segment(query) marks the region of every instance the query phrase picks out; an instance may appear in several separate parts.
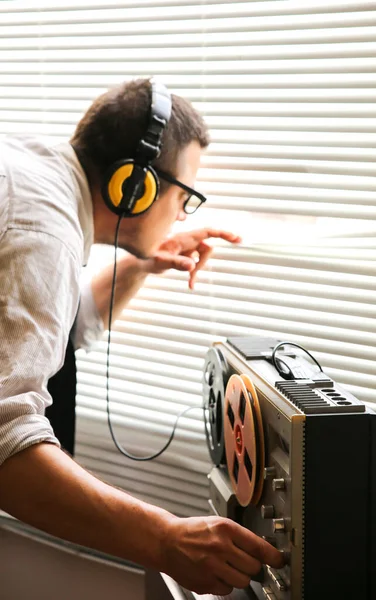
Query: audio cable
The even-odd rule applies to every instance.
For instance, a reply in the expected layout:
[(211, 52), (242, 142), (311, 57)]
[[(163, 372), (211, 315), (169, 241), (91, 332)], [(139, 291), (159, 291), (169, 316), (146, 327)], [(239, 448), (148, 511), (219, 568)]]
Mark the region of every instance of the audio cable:
[(117, 270), (117, 254), (119, 230), (123, 215), (120, 215), (116, 227), (114, 243), (114, 265), (112, 282), (110, 300), (108, 326), (107, 346), (106, 367), (106, 400), (107, 420), (112, 440), (119, 452), (126, 457), (135, 461), (149, 461), (157, 458), (167, 450), (174, 438), (178, 422), (181, 417), (189, 411), (195, 409), (201, 409), (201, 407), (189, 407), (183, 410), (178, 414), (174, 424), (169, 438), (165, 445), (158, 451), (153, 454), (146, 456), (136, 456), (127, 451), (119, 442), (116, 436), (112, 425), (111, 418), (109, 394), (109, 378), (110, 356), (111, 335), (112, 319), (115, 295)]
[[(108, 327), (106, 363), (106, 401), (107, 421), (113, 443), (121, 454), (130, 459), (136, 461), (149, 461), (155, 459), (161, 455), (167, 450), (174, 438), (179, 419), (185, 414), (191, 410), (204, 409), (203, 407), (189, 407), (182, 410), (177, 416), (168, 440), (160, 450), (150, 455), (144, 456), (136, 456), (126, 450), (119, 442), (114, 431), (111, 420), (109, 392), (110, 347), (111, 343), (112, 321), (116, 287), (117, 265), (117, 254), (119, 230), (123, 215), (120, 215), (116, 226), (114, 244), (114, 265), (110, 299)], [(308, 350), (294, 342), (285, 341), (277, 344), (273, 349), (270, 360), (280, 376), (284, 379), (289, 380), (302, 378), (291, 369), (284, 360), (276, 355), (277, 351), (284, 346), (292, 346), (298, 348), (308, 355), (317, 366), (320, 372), (323, 372), (321, 365)]]
[(281, 348), (285, 346), (291, 346), (297, 348), (301, 350), (310, 357), (312, 361), (316, 364), (320, 372), (324, 372), (320, 364), (310, 352), (300, 345), (294, 342), (284, 341), (274, 346), (271, 356), (271, 361), (278, 373), (283, 379), (287, 380), (291, 380), (306, 379), (307, 377), (294, 373), (294, 370), (289, 367), (286, 362), (279, 357), (276, 356), (277, 351)]

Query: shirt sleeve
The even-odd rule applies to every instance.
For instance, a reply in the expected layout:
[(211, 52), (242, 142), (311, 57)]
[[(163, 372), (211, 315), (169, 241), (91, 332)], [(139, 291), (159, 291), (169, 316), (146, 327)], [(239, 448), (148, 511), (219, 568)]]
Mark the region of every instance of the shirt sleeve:
[(102, 337), (104, 330), (104, 325), (96, 306), (92, 291), (91, 281), (82, 276), (80, 286), (80, 302), (75, 324), (72, 334), (72, 339), (75, 349), (82, 349), (89, 351), (94, 343)]
[(79, 290), (78, 284), (80, 267), (79, 262), (61, 240), (47, 233), (26, 229), (9, 229), (0, 239), (0, 464), (16, 453), (40, 442), (49, 442), (59, 445), (48, 420), (44, 415), (45, 408), (53, 402), (47, 390), (48, 379), (58, 371), (63, 363), (69, 332), (77, 310)]

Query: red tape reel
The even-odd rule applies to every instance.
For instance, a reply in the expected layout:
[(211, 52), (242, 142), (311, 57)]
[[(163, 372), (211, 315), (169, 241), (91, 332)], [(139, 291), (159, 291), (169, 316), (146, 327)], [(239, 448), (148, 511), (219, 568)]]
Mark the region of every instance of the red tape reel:
[(261, 409), (259, 401), (255, 387), (248, 375), (242, 374), (241, 377), (247, 389), (253, 400), (252, 407), (254, 418), (256, 434), (257, 456), (257, 480), (253, 497), (252, 498), (251, 503), (255, 505), (259, 502), (262, 494), (264, 481), (265, 453), (265, 445), (264, 432)]
[(234, 375), (229, 379), (226, 391), (225, 400), (224, 430), (227, 465), (233, 489), (240, 504), (244, 507), (258, 502), (262, 494), (264, 455), (264, 440), (261, 413), (256, 391), (252, 382), (247, 376)]

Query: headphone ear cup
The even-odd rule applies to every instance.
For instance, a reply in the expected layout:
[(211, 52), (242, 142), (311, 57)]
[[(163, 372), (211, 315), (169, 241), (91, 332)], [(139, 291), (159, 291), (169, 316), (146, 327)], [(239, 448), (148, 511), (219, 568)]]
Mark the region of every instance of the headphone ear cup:
[(155, 172), (153, 168), (149, 166), (147, 170), (144, 182), (144, 187), (142, 196), (138, 198), (131, 212), (131, 214), (135, 216), (141, 214), (149, 209), (158, 196), (159, 190), (159, 182), (158, 177)]
[(126, 189), (132, 174), (135, 164), (133, 160), (129, 159), (124, 161), (119, 161), (112, 166), (104, 178), (102, 189), (102, 194), (106, 204), (111, 211), (118, 215), (122, 215), (126, 217), (139, 215), (146, 211), (152, 204), (158, 196), (159, 188), (159, 182), (158, 177), (153, 168), (149, 166), (146, 170), (145, 177), (142, 187), (141, 195), (136, 200), (130, 208), (125, 205), (124, 198), (131, 196), (131, 190)]
[(126, 161), (120, 161), (113, 164), (105, 174), (102, 186), (102, 195), (105, 202), (109, 209), (114, 213), (118, 215), (122, 214), (121, 204), (123, 197), (123, 187), (124, 183), (130, 176), (133, 170), (133, 160), (128, 160)]

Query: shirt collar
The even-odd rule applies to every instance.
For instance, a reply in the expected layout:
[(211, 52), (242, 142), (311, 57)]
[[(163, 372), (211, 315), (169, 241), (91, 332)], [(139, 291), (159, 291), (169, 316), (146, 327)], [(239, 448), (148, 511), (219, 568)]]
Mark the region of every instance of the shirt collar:
[(57, 145), (55, 149), (63, 158), (73, 173), (77, 191), (78, 207), (78, 216), (84, 239), (84, 265), (87, 265), (91, 247), (94, 242), (94, 232), (93, 207), (91, 193), (86, 175), (72, 146), (67, 142)]

